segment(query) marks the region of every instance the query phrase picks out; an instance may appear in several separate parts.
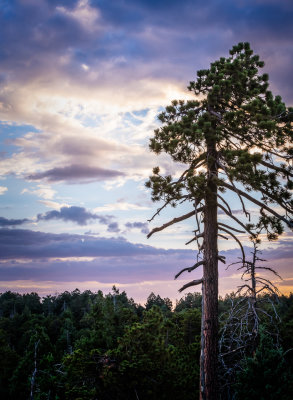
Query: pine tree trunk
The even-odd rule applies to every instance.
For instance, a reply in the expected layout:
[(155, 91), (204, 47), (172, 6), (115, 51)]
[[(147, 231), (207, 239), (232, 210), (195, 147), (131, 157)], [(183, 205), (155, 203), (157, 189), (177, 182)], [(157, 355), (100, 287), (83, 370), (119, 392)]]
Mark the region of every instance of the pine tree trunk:
[(205, 263), (203, 271), (204, 286), (203, 295), (203, 339), (204, 344), (202, 368), (203, 368), (201, 375), (204, 379), (204, 387), (201, 388), (201, 400), (214, 400), (218, 399), (218, 388), (217, 384), (218, 380), (217, 372), (218, 356), (218, 255), (217, 236), (218, 232), (217, 219), (217, 185), (213, 178), (217, 177), (216, 154), (215, 144), (209, 143), (207, 148), (208, 166), (208, 176), (207, 191), (205, 200), (204, 223), (204, 259)]

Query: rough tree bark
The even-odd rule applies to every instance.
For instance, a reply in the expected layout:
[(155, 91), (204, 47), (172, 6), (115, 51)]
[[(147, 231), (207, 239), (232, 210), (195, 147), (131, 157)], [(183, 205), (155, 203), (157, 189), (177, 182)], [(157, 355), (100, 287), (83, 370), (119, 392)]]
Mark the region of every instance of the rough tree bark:
[(217, 399), (217, 374), (218, 352), (218, 340), (217, 336), (218, 332), (218, 236), (217, 213), (217, 185), (214, 178), (217, 177), (217, 167), (216, 163), (217, 155), (215, 143), (208, 143), (207, 150), (207, 175), (208, 179), (205, 199), (204, 222), (204, 237), (203, 241), (204, 245), (203, 290), (203, 312), (204, 316), (203, 321), (204, 349), (204, 362), (202, 367), (204, 368), (204, 388), (201, 389), (201, 399), (204, 400), (208, 399), (211, 400)]

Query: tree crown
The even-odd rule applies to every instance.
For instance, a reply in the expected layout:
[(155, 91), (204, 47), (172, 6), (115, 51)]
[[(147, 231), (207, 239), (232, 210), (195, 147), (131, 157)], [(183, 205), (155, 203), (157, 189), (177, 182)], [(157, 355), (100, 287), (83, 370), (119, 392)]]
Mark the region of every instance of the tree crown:
[[(280, 95), (275, 97), (269, 90), (268, 74), (260, 72), (264, 65), (258, 55), (254, 55), (248, 43), (240, 43), (230, 50), (230, 57), (221, 58), (211, 64), (209, 69), (197, 71), (197, 81), (191, 82), (187, 89), (195, 93), (195, 100), (174, 100), (158, 117), (162, 124), (160, 128), (156, 129), (150, 141), (150, 149), (156, 153), (167, 152), (175, 162), (186, 164), (187, 168), (178, 179), (161, 175), (159, 167), (153, 168), (153, 175), (146, 184), (152, 191), (152, 201), (164, 200), (164, 205), (158, 212), (168, 204), (175, 207), (179, 202), (190, 201), (204, 208), (204, 201), (208, 188), (208, 181), (213, 179), (219, 192), (230, 190), (238, 195), (242, 204), (244, 213), (250, 218), (249, 214), (246, 210), (243, 198), (260, 207), (260, 217), (258, 223), (245, 225), (245, 230), (251, 234), (254, 227), (258, 232), (261, 227), (267, 232), (269, 239), (275, 239), (283, 231), (282, 222), (292, 228), (293, 202), (292, 198), (293, 174), (292, 158), (293, 154), (293, 132), (292, 128), (293, 107), (287, 108)], [(223, 198), (219, 203), (219, 207), (227, 214), (231, 216), (232, 212)], [(214, 177), (207, 173), (208, 167), (215, 162)], [(250, 192), (257, 192), (261, 194), (261, 199), (257, 200)], [(211, 146), (216, 150), (212, 153), (208, 151)], [(240, 188), (236, 188), (236, 183), (242, 184)], [(274, 211), (276, 206), (281, 212)]]

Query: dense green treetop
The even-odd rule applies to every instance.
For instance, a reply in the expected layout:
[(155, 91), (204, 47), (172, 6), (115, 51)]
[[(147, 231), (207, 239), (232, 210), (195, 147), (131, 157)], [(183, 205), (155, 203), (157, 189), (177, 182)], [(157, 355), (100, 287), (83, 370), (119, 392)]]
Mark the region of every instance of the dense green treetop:
[[(179, 179), (174, 179), (170, 176), (161, 176), (159, 167), (153, 168), (153, 174), (145, 186), (152, 188), (152, 200), (157, 201), (164, 200), (163, 207), (169, 204), (175, 207), (178, 202), (191, 201), (197, 205), (202, 202), (207, 186), (207, 164), (216, 161), (217, 174), (213, 178), (220, 192), (231, 190), (241, 197), (245, 214), (249, 214), (246, 210), (242, 198), (251, 201), (260, 207), (260, 218), (257, 229), (261, 226), (266, 230), (270, 239), (275, 239), (282, 231), (282, 220), (287, 226), (292, 227), (293, 203), (292, 197), (293, 181), (293, 168), (292, 164), (293, 150), (292, 144), (293, 138), (292, 124), (293, 118), (293, 108), (287, 108), (280, 96), (274, 96), (268, 89), (268, 74), (259, 72), (264, 65), (258, 55), (254, 55), (248, 43), (238, 43), (230, 52), (230, 57), (223, 57), (211, 64), (209, 69), (197, 71), (197, 81), (191, 82), (188, 89), (195, 93), (195, 100), (183, 101), (174, 100), (159, 116), (162, 126), (155, 130), (155, 134), (150, 143), (150, 149), (156, 153), (167, 152), (175, 162), (187, 164), (188, 168), (182, 174)], [(219, 206), (227, 215), (232, 214), (227, 204), (219, 200)], [(216, 146), (214, 157), (207, 157), (207, 152), (210, 145)], [(249, 195), (253, 191), (260, 192), (261, 200), (257, 200), (254, 195)], [(249, 225), (246, 230), (251, 234), (253, 226)], [(283, 209), (281, 213), (277, 212), (274, 206)], [(240, 187), (236, 188), (236, 183), (241, 183)]]

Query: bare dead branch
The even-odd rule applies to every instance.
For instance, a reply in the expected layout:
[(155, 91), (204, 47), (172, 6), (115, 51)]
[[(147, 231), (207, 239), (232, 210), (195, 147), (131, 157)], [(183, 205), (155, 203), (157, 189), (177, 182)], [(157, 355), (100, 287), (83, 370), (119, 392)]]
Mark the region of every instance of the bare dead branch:
[(232, 236), (237, 243), (238, 243), (242, 253), (242, 258), (244, 264), (245, 261), (245, 253), (242, 245), (238, 238), (231, 232), (225, 228), (224, 228), (220, 226), (219, 225), (219, 229), (227, 233)]
[(178, 291), (181, 292), (184, 290), (189, 287), (198, 285), (203, 283), (203, 277), (202, 279), (194, 280), (182, 286)]
[(240, 220), (227, 210), (224, 206), (219, 203), (217, 203), (218, 207), (220, 207), (226, 214), (227, 215), (231, 218), (235, 220), (238, 224), (244, 228), (246, 232), (250, 234), (250, 235), (254, 237), (256, 235), (248, 229), (247, 228)]
[(198, 262), (191, 267), (188, 267), (183, 269), (178, 273), (175, 275), (174, 279), (177, 279), (182, 273), (186, 271), (190, 272), (199, 267), (200, 266), (205, 264), (205, 261), (202, 261)]
[(220, 237), (226, 240), (227, 240), (229, 239), (225, 236), (221, 234), (218, 234), (218, 237)]
[(243, 346), (241, 346), (226, 353), (222, 353), (221, 356), (223, 357), (227, 355), (229, 355), (238, 351), (246, 347), (244, 344)]
[(227, 207), (230, 213), (231, 215), (232, 213), (232, 211), (227, 201), (218, 193), (217, 192), (217, 197), (219, 197)]
[(236, 186), (235, 185), (233, 180), (230, 176), (228, 172), (226, 167), (221, 163), (218, 160), (217, 162), (218, 166), (224, 170), (231, 184), (234, 188), (235, 190), (233, 191), (237, 194), (242, 205), (243, 212), (245, 213), (246, 217), (248, 217), (250, 222), (250, 213), (246, 210), (244, 202), (241, 196), (240, 192)]
[(197, 235), (193, 238), (184, 244), (187, 245), (196, 240), (198, 240), (198, 239), (203, 237), (203, 233), (201, 233)]
[(209, 113), (217, 117), (218, 120), (221, 121), (223, 117), (222, 116), (222, 115), (214, 110), (208, 105), (207, 110), (208, 108)]
[(226, 257), (224, 256), (219, 255), (217, 256), (218, 260), (219, 260), (223, 263), (225, 264), (226, 262)]
[(205, 245), (204, 240), (199, 248), (199, 252), (203, 251), (205, 247)]
[(242, 231), (232, 227), (223, 223), (220, 223), (219, 221), (218, 225), (220, 225), (232, 230), (238, 233), (245, 233), (245, 231)]
[(276, 276), (282, 280), (284, 279), (273, 269), (273, 268), (265, 266), (261, 267), (263, 266), (257, 266), (256, 269), (262, 269), (267, 270), (271, 272), (276, 275)]
[(201, 207), (196, 210), (190, 212), (180, 217), (175, 218), (159, 227), (154, 228), (147, 236), (147, 238), (149, 238), (155, 233), (163, 230), (169, 226), (182, 221), (191, 217), (197, 213), (203, 211), (204, 207)]
[(163, 206), (158, 209), (157, 209), (156, 213), (147, 221), (149, 222), (153, 221), (156, 216), (160, 214), (160, 212), (172, 201), (170, 200), (166, 202), (165, 203)]
[(260, 283), (264, 283), (265, 282), (275, 290), (277, 291), (279, 289), (275, 286), (277, 285), (275, 285), (268, 279), (261, 277), (257, 276), (259, 277), (256, 277), (256, 281)]

